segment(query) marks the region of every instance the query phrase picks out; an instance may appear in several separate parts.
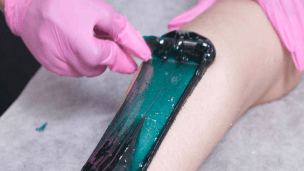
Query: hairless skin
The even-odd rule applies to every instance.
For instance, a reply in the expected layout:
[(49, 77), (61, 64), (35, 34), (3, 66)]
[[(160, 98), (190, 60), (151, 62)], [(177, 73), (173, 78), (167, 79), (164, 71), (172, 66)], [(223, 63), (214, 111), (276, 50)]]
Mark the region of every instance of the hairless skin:
[(191, 22), (180, 29), (192, 31), (209, 38), (213, 43), (217, 51), (217, 56), (214, 62), (209, 68), (177, 116), (150, 165), (148, 171), (193, 171), (198, 169), (201, 164), (208, 156), (230, 127), (243, 113), (253, 106), (279, 99), (292, 90), (300, 81), (302, 74), (296, 68), (292, 60), (290, 53), (285, 49), (267, 17), (261, 8), (256, 2), (249, 0), (221, 0), (208, 10)]
[[(198, 169), (201, 164), (208, 156), (230, 127), (243, 113), (253, 106), (279, 99), (292, 90), (300, 81), (302, 74), (296, 68), (290, 54), (281, 43), (279, 38), (273, 28), (267, 17), (258, 4), (250, 0), (223, 0), (218, 2), (206, 12), (181, 28), (183, 30), (187, 30), (192, 31), (209, 38), (213, 43), (217, 52), (217, 56), (214, 62), (209, 68), (202, 79), (198, 84), (180, 111), (161, 144), (147, 171), (193, 171)], [(131, 84), (132, 86), (136, 77), (140, 70), (140, 68)]]
[(214, 47), (211, 42), (207, 39), (194, 33), (179, 30), (168, 33), (160, 38), (153, 36), (147, 36), (145, 39), (152, 49), (152, 54), (153, 60), (144, 63), (139, 74), (128, 95), (97, 146), (83, 168), (82, 171), (101, 170), (111, 170), (115, 171), (127, 168), (130, 171), (146, 170), (154, 155), (179, 111), (183, 104), (214, 59), (216, 54)]
[[(259, 5), (255, 2), (251, 0), (221, 0), (208, 10), (192, 21), (181, 28), (183, 30), (187, 30), (192, 31), (209, 38), (215, 46), (217, 53), (217, 57), (195, 89), (177, 116), (161, 145), (148, 169), (150, 171), (193, 171), (198, 169), (201, 164), (208, 156), (233, 123), (249, 108), (255, 105), (266, 103), (280, 98), (292, 90), (300, 81), (302, 74), (295, 67), (290, 54), (284, 47), (268, 19)], [(4, 0), (0, 2), (4, 5)]]

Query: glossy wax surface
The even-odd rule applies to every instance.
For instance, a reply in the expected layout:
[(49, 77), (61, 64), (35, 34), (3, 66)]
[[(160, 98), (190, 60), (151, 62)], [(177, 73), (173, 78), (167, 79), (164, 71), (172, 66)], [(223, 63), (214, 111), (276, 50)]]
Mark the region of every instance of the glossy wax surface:
[[(83, 169), (86, 170), (94, 169), (96, 166), (100, 170), (107, 168), (107, 166), (114, 165), (108, 169), (115, 168), (114, 160), (116, 159), (116, 168), (126, 168), (126, 170), (140, 170), (144, 165), (147, 159), (147, 155), (157, 140), (175, 106), (192, 78), (197, 68), (198, 64), (190, 63), (179, 63), (173, 60), (167, 61), (157, 59), (157, 57), (153, 57), (153, 59), (143, 64), (143, 67), (136, 80), (125, 101), (107, 130), (102, 139), (90, 158), (86, 166), (91, 169)], [(118, 155), (114, 156), (114, 151), (129, 151), (128, 156), (122, 155)], [(126, 134), (128, 133), (134, 134), (131, 139)], [(123, 148), (122, 144), (130, 144), (130, 147), (124, 146)], [(118, 142), (121, 145), (114, 144)], [(137, 133), (134, 132), (137, 128)]]
[(95, 170), (102, 171), (112, 170), (117, 171), (125, 170), (128, 171), (139, 171), (147, 169), (162, 141), (169, 129), (183, 104), (205, 72), (207, 67), (211, 64), (215, 57), (215, 49), (211, 42), (207, 39), (195, 33), (186, 31), (174, 31), (166, 34), (162, 37), (148, 36), (144, 38), (152, 50), (152, 60), (144, 62), (141, 70), (125, 100), (102, 138), (85, 165), (82, 170), (87, 171)]

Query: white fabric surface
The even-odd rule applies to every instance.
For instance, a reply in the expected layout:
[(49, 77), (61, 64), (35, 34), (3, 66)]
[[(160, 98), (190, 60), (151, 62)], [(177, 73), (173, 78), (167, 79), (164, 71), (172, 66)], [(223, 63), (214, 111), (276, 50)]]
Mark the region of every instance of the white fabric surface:
[[(80, 170), (99, 141), (107, 127), (116, 113), (127, 89), (134, 75), (123, 75), (107, 72), (95, 78), (75, 78), (61, 77), (42, 68), (31, 80), (21, 95), (0, 119), (0, 171), (73, 171)], [(233, 125), (226, 135), (203, 164), (199, 170), (228, 171), (248, 170), (255, 171), (283, 171), (290, 170), (295, 171), (304, 170), (304, 118), (303, 114), (304, 108), (304, 83), (303, 79), (299, 86), (292, 92), (278, 101), (252, 108)], [(159, 0), (135, 0), (131, 1), (123, 0), (115, 1), (105, 0), (110, 4), (121, 14), (126, 15), (131, 24), (144, 35), (155, 35), (159, 36), (167, 32), (167, 24), (172, 18), (193, 6), (197, 0), (169, 0), (165, 1)], [(40, 127), (44, 122), (48, 122), (44, 132), (37, 132), (35, 128)]]

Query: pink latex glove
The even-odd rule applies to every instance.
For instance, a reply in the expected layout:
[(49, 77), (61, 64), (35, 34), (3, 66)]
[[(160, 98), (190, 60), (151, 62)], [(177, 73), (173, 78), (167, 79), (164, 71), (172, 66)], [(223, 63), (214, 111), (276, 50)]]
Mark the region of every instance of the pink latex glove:
[(191, 21), (202, 13), (206, 11), (208, 9), (213, 5), (214, 5), (217, 0), (199, 0), (197, 5), (192, 8), (189, 10), (171, 20), (168, 26), (169, 30), (173, 31), (178, 29), (185, 24)]
[[(282, 42), (292, 55), (295, 65), (299, 71), (304, 71), (304, 0), (255, 0), (262, 8), (267, 15)], [(199, 0), (198, 4), (189, 10), (182, 14), (176, 17), (170, 22), (168, 26), (169, 30), (176, 30), (185, 24), (191, 21), (212, 6), (217, 0)]]
[(281, 40), (282, 42), (291, 54), (296, 67), (299, 71), (304, 72), (304, 0), (256, 0), (264, 10)]
[[(137, 71), (137, 65), (128, 52), (141, 59), (147, 61), (151, 55), (151, 51), (138, 31), (133, 28), (124, 16), (119, 14), (108, 4), (101, 0), (5, 0), (5, 14), (8, 25), (13, 33), (21, 37), (28, 48), (37, 60), (48, 70), (64, 76), (73, 76), (77, 77), (86, 76), (96, 76), (102, 74), (108, 66), (111, 71), (128, 74)], [(99, 39), (94, 36), (94, 28), (102, 32), (109, 34), (113, 39)]]

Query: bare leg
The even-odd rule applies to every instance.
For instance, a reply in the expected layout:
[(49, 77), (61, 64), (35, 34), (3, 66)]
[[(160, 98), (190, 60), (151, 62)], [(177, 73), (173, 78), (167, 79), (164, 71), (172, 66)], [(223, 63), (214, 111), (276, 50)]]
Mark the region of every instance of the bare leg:
[(184, 26), (182, 29), (196, 32), (210, 39), (213, 43), (217, 51), (217, 56), (214, 62), (208, 70), (178, 115), (161, 145), (148, 170), (154, 171), (162, 171), (197, 170), (200, 165), (206, 158), (224, 135), (232, 123), (234, 123), (249, 107), (275, 100), (280, 98), (290, 91), (297, 85), (301, 78), (302, 74), (296, 70), (289, 53), (283, 48), (277, 35), (260, 6), (253, 1), (249, 0), (223, 0), (216, 3), (213, 7), (190, 23)]
[[(189, 171), (196, 170), (207, 157), (227, 131), (231, 125), (246, 111), (252, 106), (269, 102), (280, 98), (293, 89), (300, 81), (302, 74), (296, 70), (289, 52), (283, 47), (276, 33), (268, 19), (258, 4), (250, 0), (221, 0), (203, 14), (180, 29), (193, 31), (206, 37), (212, 41), (215, 46), (217, 54), (215, 61), (207, 71), (179, 113), (152, 161), (148, 169), (150, 171)], [(139, 71), (138, 71), (131, 85), (132, 85)]]

